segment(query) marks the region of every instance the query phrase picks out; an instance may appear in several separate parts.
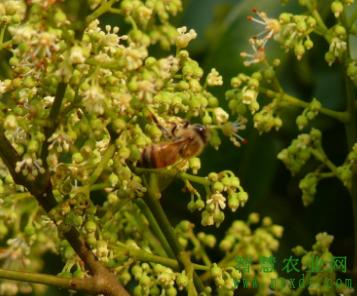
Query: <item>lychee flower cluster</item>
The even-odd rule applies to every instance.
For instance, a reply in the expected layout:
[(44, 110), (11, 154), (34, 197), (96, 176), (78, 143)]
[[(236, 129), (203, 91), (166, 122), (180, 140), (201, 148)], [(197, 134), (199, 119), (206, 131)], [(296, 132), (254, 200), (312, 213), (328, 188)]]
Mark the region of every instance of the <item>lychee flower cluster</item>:
[[(293, 175), (299, 172), (312, 155), (320, 161), (327, 161), (327, 157), (325, 157), (321, 146), (321, 135), (320, 131), (316, 129), (312, 129), (309, 134), (301, 134), (293, 141), (289, 147), (284, 149), (278, 154), (278, 158), (283, 161), (286, 166), (291, 172)], [(307, 174), (300, 180), (299, 187), (302, 192), (302, 199), (304, 206), (310, 205), (314, 200), (318, 183), (321, 179), (326, 176), (318, 169)]]
[[(246, 222), (240, 220), (234, 221), (219, 244), (220, 249), (227, 254), (222, 261), (223, 262), (222, 266), (230, 266), (232, 263), (241, 273), (241, 277), (242, 277), (250, 282), (255, 278), (259, 283), (258, 288), (261, 295), (268, 294), (270, 283), (273, 278), (277, 278), (278, 276), (275, 270), (275, 262), (271, 260), (270, 264), (271, 272), (261, 272), (262, 265), (263, 263), (262, 258), (273, 258), (273, 253), (279, 248), (279, 240), (283, 234), (283, 228), (279, 225), (274, 224), (270, 217), (264, 217), (262, 220), (257, 213), (251, 213)], [(249, 260), (249, 267), (246, 267), (243, 262), (238, 261), (240, 257), (244, 260)], [(258, 226), (259, 222), (262, 225)]]
[(270, 103), (266, 105), (258, 112), (253, 116), (254, 124), (254, 126), (260, 133), (267, 132), (271, 131), (272, 129), (279, 130), (283, 123), (281, 118), (277, 113), (278, 108), (279, 104), (279, 99), (276, 98)]
[(319, 233), (315, 236), (316, 241), (309, 252), (299, 245), (292, 249), (292, 250), (295, 255), (301, 258), (301, 270), (305, 272), (305, 278), (308, 282), (308, 291), (310, 295), (318, 295), (330, 293), (339, 293), (345, 295), (353, 295), (354, 289), (347, 286), (342, 280), (340, 284), (335, 283), (338, 272), (346, 272), (341, 269), (336, 269), (334, 265), (334, 257), (330, 250), (334, 237), (325, 232)]
[(309, 134), (301, 134), (295, 139), (294, 139), (289, 147), (284, 149), (278, 154), (278, 158), (283, 162), (293, 175), (299, 172), (312, 155), (312, 151), (317, 147), (320, 147), (321, 143), (321, 132), (316, 129), (312, 129)]
[(219, 173), (210, 173), (207, 178), (204, 179), (204, 187), (206, 196), (204, 201), (197, 189), (193, 187), (189, 181), (185, 180), (186, 189), (191, 193), (191, 200), (188, 204), (188, 209), (192, 212), (197, 210), (202, 212), (202, 216), (201, 225), (206, 226), (215, 225), (217, 228), (223, 221), (225, 216), (224, 211), (228, 207), (233, 213), (240, 207), (244, 206), (248, 199), (248, 194), (244, 190), (240, 183), (239, 179), (230, 171), (223, 171)]
[(337, 176), (348, 189), (350, 189), (352, 185), (352, 178), (353, 174), (355, 174), (357, 170), (357, 142), (352, 148), (350, 152), (347, 156), (345, 162), (340, 166), (338, 166), (336, 170)]
[(337, 177), (350, 190), (352, 183), (352, 177), (356, 170), (357, 156), (357, 143), (353, 146), (344, 163), (339, 166), (337, 166), (329, 160), (322, 147), (321, 140), (321, 133), (319, 130), (312, 128), (309, 134), (301, 134), (295, 139), (294, 139), (289, 147), (284, 149), (278, 154), (278, 158), (283, 161), (286, 166), (291, 172), (294, 175), (300, 172), (304, 166), (311, 157), (315, 158), (321, 164), (315, 170), (306, 174), (299, 182), (299, 187), (302, 192), (302, 199), (304, 206), (310, 205), (314, 200), (318, 183), (321, 179), (333, 177)]
[(45, 170), (42, 165), (42, 160), (40, 159), (34, 159), (32, 156), (28, 155), (24, 155), (23, 160), (20, 161), (16, 163), (16, 166), (15, 171), (18, 172), (22, 172), (23, 175), (29, 177), (29, 179), (33, 180), (40, 174), (44, 174)]
[(124, 16), (127, 22), (136, 25), (132, 31), (132, 35), (138, 42), (142, 41), (153, 44), (158, 43), (164, 48), (169, 49), (173, 42), (177, 38), (178, 34), (176, 29), (169, 21), (170, 16), (175, 15), (182, 10), (182, 4), (180, 0), (168, 1), (160, 1), (152, 0), (146, 1), (134, 0), (125, 0), (120, 2), (120, 6), (119, 10), (113, 10), (113, 12)]
[[(215, 263), (211, 263), (206, 251), (206, 248), (214, 248), (216, 244), (216, 239), (213, 235), (200, 232), (196, 235), (193, 230), (194, 229), (194, 225), (188, 221), (182, 221), (176, 226), (175, 230), (181, 245), (187, 250), (189, 250), (193, 257), (197, 260), (201, 261), (207, 265), (209, 265), (209, 270), (210, 278), (214, 281), (217, 291), (223, 292), (226, 295), (233, 295), (232, 293), (237, 287), (236, 283), (241, 279), (241, 272), (236, 268), (234, 260), (226, 264)], [(229, 253), (232, 255), (236, 253)]]
[(245, 74), (241, 73), (231, 79), (231, 83), (232, 89), (226, 92), (226, 97), (229, 102), (228, 105), (230, 109), (233, 114), (239, 114), (243, 115), (246, 113), (247, 109), (253, 114), (259, 110), (260, 106), (257, 100), (259, 94), (259, 90), (260, 82), (262, 78), (260, 73), (258, 71), (250, 76)]
[(310, 50), (313, 46), (313, 42), (310, 37), (310, 35), (314, 30), (316, 26), (316, 20), (312, 16), (302, 15), (295, 15), (288, 13), (282, 13), (279, 17), (279, 22), (281, 26), (281, 30), (279, 32), (276, 36), (276, 38), (281, 45), (287, 50), (293, 50), (296, 57), (299, 61), (302, 58), (306, 51), (306, 50)]
[[(234, 251), (241, 255), (241, 256), (252, 257), (252, 260), (258, 260), (260, 256), (268, 256), (272, 254), (271, 252), (277, 250), (279, 244), (277, 239), (282, 237), (283, 231), (282, 227), (273, 223), (270, 217), (266, 217), (261, 219), (258, 213), (251, 213), (248, 218), (247, 222), (239, 221), (235, 221), (228, 230), (223, 240), (220, 242), (219, 246), (224, 252)], [(261, 222), (262, 226), (253, 231), (251, 228)], [(248, 248), (244, 247), (244, 245), (250, 246)]]
[(248, 16), (247, 19), (260, 25), (263, 26), (263, 31), (248, 40), (252, 50), (250, 53), (246, 52), (241, 52), (241, 57), (245, 58), (244, 65), (249, 66), (255, 64), (264, 62), (266, 58), (265, 51), (265, 47), (267, 43), (270, 39), (275, 38), (275, 36), (281, 29), (280, 25), (278, 20), (273, 18), (268, 17), (266, 13), (262, 11), (260, 11), (253, 9), (254, 16)]
[(221, 75), (219, 73), (214, 67), (209, 74), (208, 74), (206, 78), (206, 82), (208, 86), (218, 86), (223, 85), (223, 79)]
[[(7, 240), (7, 245), (2, 252), (0, 259), (2, 262), (3, 268), (14, 269), (22, 267), (30, 268), (33, 268), (33, 264), (30, 259), (30, 250), (29, 246), (26, 241), (22, 238), (13, 238)], [(32, 289), (31, 285), (25, 283), (18, 285), (10, 281), (5, 281), (0, 282), (0, 292), (4, 295), (13, 295), (19, 293), (31, 293)]]
[(305, 207), (311, 204), (314, 200), (316, 192), (316, 188), (321, 178), (319, 174), (315, 172), (309, 172), (311, 173), (306, 174), (304, 178), (300, 180), (299, 185), (299, 187), (302, 192), (302, 198), (303, 204)]
[(314, 17), (306, 15), (296, 15), (285, 12), (280, 15), (278, 19), (271, 18), (264, 12), (253, 10), (257, 17), (249, 16), (248, 19), (263, 26), (265, 29), (249, 40), (249, 42), (254, 52), (250, 53), (242, 52), (241, 55), (244, 58), (249, 58), (243, 63), (247, 66), (265, 61), (265, 48), (268, 41), (274, 39), (279, 42), (286, 51), (293, 50), (298, 60), (302, 58), (306, 51), (311, 49), (313, 46), (313, 42), (309, 34), (313, 33), (316, 27), (316, 21)]
[[(231, 84), (233, 88), (226, 92), (226, 98), (229, 102), (228, 105), (232, 113), (237, 115), (242, 118), (246, 118), (248, 111), (253, 115), (254, 127), (261, 133), (268, 132), (273, 129), (279, 130), (283, 123), (278, 110), (284, 106), (284, 98), (278, 93), (266, 91), (267, 88), (272, 86), (273, 81), (276, 77), (275, 68), (280, 64), (279, 60), (274, 60), (273, 65), (265, 68), (258, 72), (255, 72), (250, 75), (251, 76), (241, 73), (231, 79)], [(262, 107), (258, 101), (258, 95), (263, 95), (271, 99), (271, 102), (263, 106)]]
[(353, 60), (349, 62), (347, 68), (347, 74), (354, 83), (357, 84), (357, 61), (353, 61)]
[[(110, 136), (106, 130), (108, 126), (120, 135), (115, 144), (118, 151), (110, 164), (115, 166), (114, 176), (123, 175), (115, 185), (125, 194), (141, 192), (142, 188), (139, 178), (128, 172), (127, 161), (136, 163), (140, 159), (142, 150), (153, 141), (160, 141), (163, 137), (153, 130), (160, 131), (151, 121), (146, 123), (147, 129), (152, 132), (152, 138), (148, 137), (143, 127), (136, 123), (137, 119), (133, 118), (129, 129), (125, 120), (132, 118), (134, 111), (140, 113), (149, 103), (153, 109), (159, 109), (166, 113), (184, 111), (195, 116), (203, 116), (205, 108), (213, 106), (212, 113), (215, 123), (223, 124), (227, 122), (228, 116), (223, 109), (217, 107), (217, 100), (200, 85), (203, 72), (196, 62), (190, 59), (187, 51), (179, 51), (176, 57), (170, 56), (159, 59), (148, 57), (147, 47), (150, 43), (144, 43), (136, 30), (131, 30), (128, 35), (118, 36), (119, 28), (108, 26), (102, 31), (98, 21), (93, 21), (86, 29), (81, 41), (75, 41), (73, 45), (66, 48), (67, 44), (60, 40), (62, 31), (54, 27), (47, 31), (42, 27), (37, 29), (25, 24), (9, 28), (14, 38), (13, 56), (10, 61), (14, 69), (21, 77), (2, 82), (4, 92), (8, 93), (19, 105), (12, 114), (8, 114), (5, 124), (11, 131), (7, 135), (19, 153), (23, 154), (23, 160), (18, 162), (17, 170), (32, 179), (44, 172), (38, 152), (45, 139), (43, 131), (45, 127), (44, 120), (48, 115), (54, 100), (54, 86), (62, 79), (69, 82), (64, 99), (66, 121), (59, 123), (58, 129), (47, 139), (49, 154), (47, 160), (56, 177), (70, 179), (70, 183), (87, 182), (89, 176), (88, 169), (94, 169), (100, 160), (100, 156), (108, 147)], [(129, 16), (131, 9), (137, 11), (136, 5), (144, 5), (139, 0), (130, 4), (123, 1), (124, 10)], [(219, 75), (214, 71), (209, 76), (209, 85), (221, 85)], [(59, 160), (66, 153), (73, 153), (72, 162), (63, 162)], [(46, 90), (52, 95), (41, 98), (40, 93)], [(36, 68), (38, 77), (35, 81), (32, 73)], [(35, 118), (39, 118), (39, 125), (31, 124)], [(172, 5), (167, 10), (176, 11)], [(62, 183), (66, 180), (57, 179), (58, 183)], [(96, 67), (96, 63), (101, 63), (101, 68)], [(58, 55), (62, 55), (64, 59), (58, 59)], [(69, 175), (60, 173), (66, 170)], [(44, 79), (44, 88), (40, 83)], [(106, 117), (102, 121), (98, 116)], [(170, 120), (168, 113), (165, 120)], [(80, 99), (84, 105), (80, 107)], [(172, 44), (178, 40), (172, 39)], [(176, 76), (182, 76), (179, 81)], [(86, 134), (88, 139), (83, 141)], [(55, 68), (57, 62), (60, 66)]]
[(335, 61), (341, 59), (346, 51), (347, 49), (347, 33), (345, 27), (344, 27), (340, 25), (334, 25), (336, 26), (330, 28), (328, 33), (329, 49), (327, 53), (326, 51), (325, 58), (326, 62), (331, 66)]
[(241, 272), (234, 267), (221, 267), (217, 265), (219, 264), (214, 263), (211, 268), (210, 270), (211, 276), (214, 281), (216, 287), (219, 292), (223, 295), (234, 295), (234, 291), (236, 287), (236, 283), (239, 282), (242, 276)]
[[(43, 259), (41, 258), (45, 253), (52, 252), (57, 252), (57, 244), (58, 240), (56, 227), (53, 222), (44, 215), (36, 203), (27, 192), (20, 192), (19, 187), (16, 194), (15, 189), (15, 185), (12, 180), (3, 176), (3, 172), (0, 171), (0, 202), (1, 206), (0, 215), (0, 238), (3, 243), (0, 259), (2, 268), (12, 270), (25, 269), (29, 271), (37, 271), (39, 267), (43, 265)], [(4, 295), (15, 295), (19, 293), (41, 293), (37, 288), (29, 284), (23, 283), (17, 283), (10, 281), (2, 280), (0, 286), (0, 293)], [(17, 224), (20, 218), (22, 222), (22, 225)], [(13, 237), (9, 237), (10, 233), (14, 233)]]
[[(254, 9), (253, 11), (257, 17), (249, 16), (248, 19), (254, 22), (264, 26), (264, 30), (248, 40), (252, 48), (252, 53), (242, 52), (241, 56), (246, 59), (243, 64), (248, 66), (266, 61), (266, 57), (265, 50), (267, 42), (272, 39), (276, 40), (287, 51), (293, 50), (294, 53), (298, 60), (301, 60), (305, 53), (313, 47), (314, 43), (311, 37), (312, 33), (322, 35), (329, 45), (329, 49), (325, 55), (326, 62), (331, 66), (336, 60), (340, 60), (343, 56), (347, 49), (347, 35), (346, 28), (338, 22), (329, 28), (327, 27), (312, 1), (307, 1), (303, 0), (300, 4), (307, 7), (309, 13), (299, 15), (286, 12), (281, 13), (278, 19), (268, 17), (266, 13)], [(331, 2), (331, 10), (337, 20), (347, 7), (354, 3), (354, 0), (336, 0)]]
[(26, 12), (26, 5), (21, 1), (5, 1), (1, 3), (0, 4), (0, 23), (3, 24), (15, 24), (20, 22), (24, 19)]
[(296, 123), (299, 129), (300, 130), (301, 130), (307, 126), (309, 122), (317, 116), (321, 108), (321, 103), (315, 98), (313, 98), (308, 107), (303, 110), (302, 114), (299, 115), (296, 119)]
[[(142, 295), (159, 295), (160, 291), (165, 295), (177, 295), (177, 289), (175, 286), (175, 282), (178, 274), (170, 269), (166, 267), (159, 264), (154, 264), (151, 266), (147, 263), (141, 263), (133, 266), (131, 270), (133, 277), (138, 283), (134, 289), (133, 295), (137, 296)], [(184, 280), (181, 275), (179, 280), (180, 286), (184, 285)]]
[(201, 261), (208, 265), (210, 264), (210, 260), (206, 252), (206, 248), (213, 249), (216, 245), (216, 239), (214, 235), (208, 234), (204, 232), (195, 233), (194, 230), (195, 225), (186, 220), (184, 220), (177, 224), (175, 228), (175, 233), (177, 236), (180, 244), (185, 250), (189, 250), (190, 253), (197, 262)]

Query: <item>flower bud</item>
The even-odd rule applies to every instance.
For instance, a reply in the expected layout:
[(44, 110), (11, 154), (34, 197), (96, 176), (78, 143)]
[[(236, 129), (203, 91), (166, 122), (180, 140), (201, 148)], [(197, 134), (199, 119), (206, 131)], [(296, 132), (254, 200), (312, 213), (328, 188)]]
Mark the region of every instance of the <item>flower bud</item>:
[(337, 18), (340, 16), (344, 9), (343, 4), (339, 1), (333, 1), (331, 5), (331, 10), (333, 13), (336, 19)]
[(234, 194), (229, 195), (228, 198), (228, 207), (233, 211), (231, 212), (235, 212), (238, 209), (239, 205), (239, 201), (238, 194), (232, 193)]

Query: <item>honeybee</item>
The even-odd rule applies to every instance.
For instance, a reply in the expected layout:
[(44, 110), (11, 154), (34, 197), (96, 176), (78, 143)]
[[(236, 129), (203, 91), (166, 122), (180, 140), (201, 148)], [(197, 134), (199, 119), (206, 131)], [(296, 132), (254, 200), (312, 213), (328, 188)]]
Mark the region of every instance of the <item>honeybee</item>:
[(187, 122), (180, 126), (175, 124), (171, 130), (171, 134), (164, 128), (160, 125), (157, 119), (153, 117), (154, 120), (159, 127), (169, 139), (166, 141), (148, 146), (143, 151), (141, 157), (141, 166), (147, 168), (163, 168), (173, 164), (182, 159), (188, 159), (201, 153), (207, 143), (208, 137), (208, 129), (204, 125), (198, 124), (191, 124)]

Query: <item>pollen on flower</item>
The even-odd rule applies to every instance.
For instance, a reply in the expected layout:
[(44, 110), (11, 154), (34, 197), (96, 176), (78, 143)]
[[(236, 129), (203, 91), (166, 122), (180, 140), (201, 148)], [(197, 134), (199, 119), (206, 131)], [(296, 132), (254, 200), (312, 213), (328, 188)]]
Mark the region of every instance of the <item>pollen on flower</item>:
[(345, 52), (347, 48), (347, 44), (346, 41), (339, 39), (341, 38), (335, 37), (333, 38), (332, 38), (329, 49), (330, 53), (331, 52), (337, 57), (341, 55), (341, 53)]
[(242, 117), (237, 120), (233, 122), (228, 122), (223, 126), (222, 131), (225, 135), (229, 137), (230, 140), (235, 146), (240, 147), (243, 142), (244, 145), (248, 141), (240, 135), (238, 131), (243, 130), (247, 127), (246, 126), (247, 119)]
[(4, 94), (8, 89), (10, 85), (11, 81), (10, 80), (6, 80), (2, 81), (0, 79), (0, 94)]
[(99, 114), (103, 114), (104, 110), (104, 104), (105, 96), (102, 91), (100, 87), (96, 85), (92, 85), (92, 86), (87, 89), (87, 90), (83, 92), (83, 100), (85, 103), (85, 107), (89, 112), (93, 112)]
[(152, 81), (146, 80), (142, 80), (144, 81), (140, 81), (136, 84), (138, 84), (138, 98), (146, 101), (149, 103), (153, 102), (152, 101), (152, 99), (155, 93), (155, 85)]
[(223, 79), (221, 75), (219, 75), (219, 72), (214, 68), (213, 67), (211, 71), (208, 75), (206, 80), (208, 85), (211, 86), (218, 86), (223, 85)]
[(246, 89), (243, 89), (242, 96), (243, 94), (242, 99), (243, 103), (249, 105), (256, 101), (258, 93), (256, 90), (252, 89), (250, 89), (246, 87)]
[(259, 39), (253, 38), (252, 37), (249, 41), (249, 45), (250, 44), (253, 51), (251, 53), (243, 52), (240, 53), (240, 56), (247, 59), (243, 64), (248, 67), (250, 65), (259, 63), (265, 60), (265, 52), (264, 47), (266, 42), (263, 41)]
[(191, 29), (187, 32), (187, 28), (185, 25), (184, 27), (178, 28), (177, 31), (179, 34), (176, 39), (176, 46), (179, 48), (184, 48), (188, 46), (189, 42), (197, 37), (197, 32), (196, 34), (195, 30)]
[(211, 195), (209, 199), (207, 199), (207, 205), (212, 205), (214, 209), (214, 210), (223, 209), (226, 207), (226, 198), (220, 193), (215, 193)]
[(84, 63), (85, 59), (82, 48), (78, 46), (75, 46), (71, 48), (70, 55), (70, 60), (72, 64), (77, 64)]
[(169, 57), (161, 59), (160, 59), (159, 63), (160, 69), (160, 77), (166, 79), (170, 78), (173, 74), (177, 72), (179, 68), (179, 62), (177, 58), (173, 56), (169, 56)]
[(17, 162), (16, 165), (15, 171), (18, 173), (21, 171), (23, 175), (28, 177), (28, 178), (32, 180), (36, 178), (39, 174), (44, 174), (45, 170), (42, 165), (42, 160), (40, 159), (35, 159), (31, 156), (30, 155), (26, 155), (23, 159), (23, 160)]
[(131, 45), (127, 48), (125, 48), (125, 52), (124, 53), (126, 60), (126, 66), (129, 71), (139, 68), (143, 63), (144, 59), (148, 56), (148, 52), (146, 48), (142, 47), (136, 48), (132, 45)]
[(122, 113), (126, 112), (130, 107), (130, 104), (132, 97), (129, 93), (114, 93), (116, 94), (112, 94), (113, 100), (113, 105)]
[(47, 107), (53, 106), (52, 105), (55, 99), (54, 96), (46, 96), (43, 98), (44, 106)]
[(49, 146), (49, 150), (55, 149), (57, 152), (68, 151), (72, 142), (70, 138), (68, 136), (63, 130), (64, 129), (60, 129), (59, 131), (54, 133), (48, 140), (48, 142), (52, 143)]
[(5, 118), (4, 125), (4, 127), (8, 129), (14, 129), (18, 127), (18, 123), (15, 115), (11, 114), (9, 115)]
[(218, 124), (221, 124), (226, 123), (229, 118), (229, 114), (224, 110), (220, 107), (216, 107), (218, 108), (214, 108), (213, 113), (215, 120)]
[(264, 40), (265, 42), (269, 39), (270, 39), (276, 34), (280, 31), (280, 25), (278, 20), (277, 19), (269, 18), (266, 13), (261, 11), (257, 11), (256, 9), (253, 9), (253, 13), (255, 13), (256, 14), (258, 18), (256, 18), (252, 16), (248, 16), (247, 19), (254, 22), (264, 26), (264, 27), (263, 31), (259, 33), (256, 37), (256, 38)]

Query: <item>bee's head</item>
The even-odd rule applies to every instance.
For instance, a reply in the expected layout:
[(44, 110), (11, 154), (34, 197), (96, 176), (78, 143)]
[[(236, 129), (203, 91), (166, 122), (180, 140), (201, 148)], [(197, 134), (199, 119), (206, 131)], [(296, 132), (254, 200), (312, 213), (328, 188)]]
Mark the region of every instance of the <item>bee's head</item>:
[(207, 127), (203, 126), (205, 125), (198, 124), (194, 124), (193, 127), (193, 128), (195, 131), (200, 137), (202, 141), (202, 142), (206, 144), (208, 140), (208, 131)]

